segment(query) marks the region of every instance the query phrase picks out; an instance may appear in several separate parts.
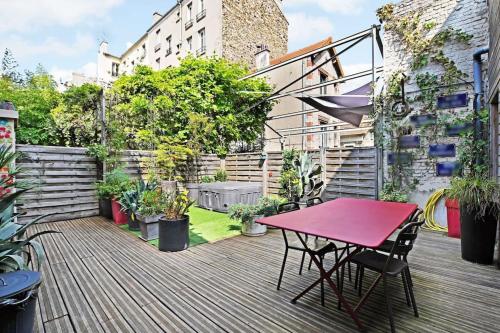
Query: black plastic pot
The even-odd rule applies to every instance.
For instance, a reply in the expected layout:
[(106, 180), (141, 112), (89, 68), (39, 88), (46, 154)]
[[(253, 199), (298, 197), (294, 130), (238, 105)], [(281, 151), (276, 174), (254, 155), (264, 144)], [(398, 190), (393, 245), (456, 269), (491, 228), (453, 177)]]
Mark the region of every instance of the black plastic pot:
[(493, 264), (496, 235), (497, 225), (497, 216), (490, 214), (484, 217), (480, 218), (477, 217), (477, 212), (468, 210), (463, 206), (461, 205), (460, 210), (461, 232), (461, 243), (462, 259), (475, 263), (487, 265)]
[(160, 219), (159, 224), (159, 250), (165, 252), (175, 252), (184, 250), (188, 248), (189, 244), (189, 216), (185, 216), (181, 219), (175, 220), (169, 220), (165, 218)]
[(99, 207), (100, 215), (106, 218), (111, 219), (113, 218), (112, 214), (111, 201), (110, 199), (99, 199)]
[(0, 274), (0, 333), (29, 333), (33, 332), (34, 322), (35, 318), (36, 302), (38, 290), (41, 280), (41, 275), (39, 272), (25, 271), (18, 271)]
[(133, 220), (132, 215), (128, 210), (127, 212), (128, 220), (128, 224), (129, 230), (134, 231), (140, 231), (140, 227), (139, 222), (136, 216), (135, 217)]

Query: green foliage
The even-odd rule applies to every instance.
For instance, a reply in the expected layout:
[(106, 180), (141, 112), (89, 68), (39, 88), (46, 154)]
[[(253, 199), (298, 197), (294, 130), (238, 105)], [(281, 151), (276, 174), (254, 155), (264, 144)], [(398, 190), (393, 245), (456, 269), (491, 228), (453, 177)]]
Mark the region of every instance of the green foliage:
[(212, 177), (207, 175), (205, 175), (201, 177), (201, 182), (204, 183), (212, 183), (216, 180)]
[(122, 194), (129, 189), (131, 185), (131, 181), (129, 176), (121, 169), (115, 169), (110, 172), (106, 173), (103, 180), (96, 183), (97, 194), (99, 199), (115, 199), (120, 200)]
[(90, 144), (92, 145), (87, 146), (87, 155), (96, 159), (101, 162), (105, 162), (109, 157), (109, 152), (107, 146), (100, 144), (96, 143)]
[[(266, 95), (259, 94), (243, 93), (250, 91), (271, 92), (271, 87), (262, 79), (252, 79), (240, 81), (239, 79), (249, 72), (241, 66), (216, 57), (206, 58), (197, 58), (189, 56), (181, 61), (180, 66), (159, 71), (154, 71), (146, 67), (138, 67), (133, 75), (120, 77), (115, 83), (111, 93), (120, 102), (111, 112), (111, 120), (127, 135), (136, 136), (139, 131), (146, 130), (154, 136), (170, 136), (186, 144), (195, 154), (200, 149), (206, 153), (214, 153), (224, 157), (232, 142), (254, 142), (260, 134), (267, 114), (271, 109), (271, 103), (265, 103), (248, 113), (248, 108)], [(149, 142), (131, 143), (143, 147)], [(188, 146), (190, 140), (195, 142)]]
[(99, 138), (99, 125), (97, 121), (97, 115), (98, 113), (102, 88), (94, 84), (83, 84), (82, 86), (76, 87), (71, 87), (64, 92), (58, 106), (51, 110), (51, 114), (56, 125), (60, 140), (65, 146), (85, 146), (97, 142)]
[(44, 259), (44, 254), (43, 247), (35, 239), (42, 234), (53, 233), (53, 231), (46, 231), (38, 233), (33, 233), (28, 237), (25, 236), (27, 230), (34, 224), (46, 217), (45, 215), (24, 224), (23, 225), (15, 223), (15, 219), (19, 214), (14, 212), (14, 207), (15, 201), (30, 188), (15, 182), (15, 176), (22, 172), (18, 169), (13, 168), (13, 163), (21, 154), (11, 152), (11, 147), (6, 145), (0, 145), (0, 170), (8, 170), (5, 176), (0, 178), (0, 186), (2, 190), (0, 194), (0, 273), (18, 270), (29, 270), (31, 262), (37, 270), (39, 269)]
[(222, 169), (218, 169), (215, 174), (214, 179), (214, 181), (219, 182), (226, 182), (228, 178), (227, 172), (226, 171)]
[(162, 195), (164, 196), (163, 203), (163, 211), (165, 215), (167, 220), (177, 220), (183, 218), (187, 213), (190, 207), (194, 204), (194, 200), (189, 199), (188, 195), (188, 191), (183, 191), (179, 193), (173, 192), (166, 193)]
[(408, 193), (402, 188), (392, 183), (385, 183), (383, 189), (380, 194), (379, 196), (381, 201), (402, 202), (408, 202)]
[(294, 149), (289, 150), (284, 150), (282, 155), (283, 161), (282, 169), (280, 175), (279, 181), (280, 185), (279, 195), (283, 197), (288, 199), (288, 201), (296, 201), (299, 195), (299, 187), (300, 179), (296, 171), (295, 167), (295, 163), (299, 157), (299, 152)]
[(228, 216), (230, 219), (237, 220), (243, 223), (247, 223), (252, 221), (256, 216), (272, 216), (278, 214), (278, 207), (283, 201), (282, 199), (275, 197), (261, 197), (256, 205), (240, 204), (236, 204), (231, 206), (228, 211)]
[(121, 209), (130, 213), (132, 220), (135, 220), (136, 215), (140, 209), (140, 205), (141, 199), (143, 195), (146, 191), (151, 192), (157, 190), (158, 186), (157, 182), (146, 182), (141, 179), (131, 184), (131, 188), (126, 191), (122, 193), (120, 200)]
[(315, 197), (319, 195), (323, 187), (324, 183), (321, 179), (322, 167), (318, 164), (313, 162), (312, 159), (307, 152), (300, 155), (299, 160), (295, 160), (295, 168), (299, 179), (298, 190), (298, 195), (300, 199), (304, 198)]
[(473, 175), (461, 178), (457, 177), (452, 179), (450, 188), (446, 192), (447, 197), (458, 200), (462, 209), (463, 207), (467, 212), (476, 213), (476, 217), (480, 219), (490, 214), (497, 217), (500, 212), (500, 205), (499, 196), (500, 192), (499, 185), (493, 180), (486, 177), (480, 177)]
[(138, 213), (143, 216), (155, 216), (161, 214), (163, 211), (163, 201), (161, 191), (157, 190), (147, 190), (142, 193), (139, 199), (139, 204)]

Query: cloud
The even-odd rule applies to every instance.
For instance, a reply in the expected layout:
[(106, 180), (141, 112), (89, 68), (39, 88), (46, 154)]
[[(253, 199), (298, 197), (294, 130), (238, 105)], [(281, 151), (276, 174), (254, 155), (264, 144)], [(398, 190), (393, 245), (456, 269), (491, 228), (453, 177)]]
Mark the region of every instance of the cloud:
[(125, 0), (0, 0), (0, 7), (2, 8), (0, 12), (0, 32), (21, 32), (32, 31), (40, 27), (59, 26), (67, 27), (74, 26), (92, 19), (105, 17), (110, 9), (121, 4)]
[(0, 40), (0, 50), (8, 48), (12, 51), (16, 59), (30, 59), (44, 55), (49, 55), (53, 57), (61, 56), (64, 57), (68, 57), (78, 55), (91, 49), (96, 47), (96, 40), (89, 34), (77, 34), (74, 41), (68, 42), (52, 37), (48, 37), (44, 40), (42, 42), (36, 43), (29, 41), (18, 35), (12, 35), (6, 38)]
[(316, 42), (331, 35), (334, 29), (330, 19), (324, 17), (312, 16), (302, 13), (288, 13), (287, 17), (289, 21), (289, 40), (291, 45), (302, 45), (304, 46), (312, 42)]
[(320, 9), (330, 13), (337, 13), (345, 15), (353, 15), (361, 13), (367, 2), (367, 0), (351, 0), (347, 1), (343, 0), (287, 0), (285, 3), (285, 8), (303, 7), (305, 6), (309, 7), (314, 6), (319, 7)]
[(50, 69), (49, 72), (54, 78), (58, 82), (66, 82), (72, 80), (72, 73), (77, 73), (82, 74), (88, 77), (96, 77), (97, 69), (97, 64), (94, 62), (90, 62), (79, 68), (75, 69), (66, 69), (55, 66)]

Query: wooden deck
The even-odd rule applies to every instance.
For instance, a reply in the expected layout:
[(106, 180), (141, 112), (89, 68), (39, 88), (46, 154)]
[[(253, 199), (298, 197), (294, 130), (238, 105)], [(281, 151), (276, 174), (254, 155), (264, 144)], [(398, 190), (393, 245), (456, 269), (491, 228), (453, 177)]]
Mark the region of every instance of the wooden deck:
[[(283, 252), (281, 235), (277, 230), (261, 238), (236, 237), (212, 244), (204, 244), (179, 253), (163, 253), (116, 227), (103, 218), (88, 218), (77, 220), (38, 225), (37, 230), (55, 229), (63, 233), (41, 236), (49, 260), (44, 267), (44, 283), (40, 290), (37, 317), (37, 332), (59, 332), (257, 332), (357, 332), (348, 314), (335, 308), (336, 302), (332, 294), (328, 291), (326, 307), (320, 307), (319, 288), (314, 290), (295, 305), (289, 303), (291, 298), (318, 276), (315, 269), (302, 276), (298, 275), (298, 254), (291, 254), (281, 291), (276, 291), (275, 287)], [(406, 305), (400, 279), (393, 280), (396, 328), (401, 332), (500, 332), (500, 271), (493, 268), (469, 264), (460, 259), (459, 241), (422, 231), (410, 260), (420, 318), (416, 318)], [(387, 332), (389, 328), (382, 296), (379, 288), (360, 313), (368, 332)], [(346, 282), (345, 293), (348, 299), (353, 301), (358, 299), (350, 284)], [(368, 273), (365, 286), (372, 277)]]

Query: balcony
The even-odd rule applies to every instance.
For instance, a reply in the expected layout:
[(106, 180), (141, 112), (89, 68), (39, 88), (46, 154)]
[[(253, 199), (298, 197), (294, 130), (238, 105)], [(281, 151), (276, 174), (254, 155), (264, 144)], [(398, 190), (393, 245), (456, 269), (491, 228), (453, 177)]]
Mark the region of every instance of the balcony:
[(170, 46), (166, 51), (165, 57), (166, 55), (166, 57), (169, 56), (172, 52), (172, 50)]
[(161, 48), (161, 44), (159, 43), (155, 45), (154, 50), (155, 53), (159, 51)]
[(197, 22), (204, 18), (206, 15), (206, 9), (204, 9), (196, 15), (196, 18)]
[(197, 56), (200, 56), (206, 53), (206, 46), (203, 46), (197, 50), (196, 53)]
[(188, 20), (185, 24), (185, 28), (186, 30), (192, 27), (193, 25), (193, 19)]

